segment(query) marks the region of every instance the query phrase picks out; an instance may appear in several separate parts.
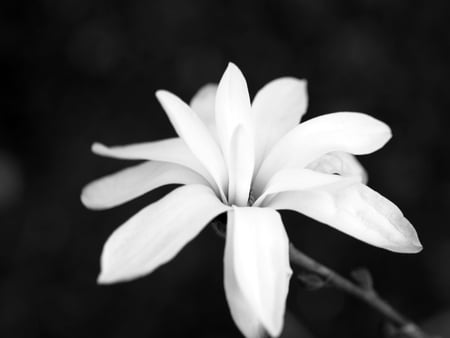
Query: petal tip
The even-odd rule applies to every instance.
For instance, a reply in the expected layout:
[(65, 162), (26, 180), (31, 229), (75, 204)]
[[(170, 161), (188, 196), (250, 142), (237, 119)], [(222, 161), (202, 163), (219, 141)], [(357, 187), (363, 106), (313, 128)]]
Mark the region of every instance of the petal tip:
[(96, 154), (100, 154), (104, 152), (108, 148), (103, 144), (98, 142), (94, 142), (91, 147), (91, 151)]
[(230, 61), (229, 63), (228, 61), (227, 68), (238, 68), (236, 64), (235, 63)]
[(165, 99), (166, 98), (170, 95), (170, 91), (169, 93), (168, 91), (163, 89), (160, 89), (155, 92), (155, 94), (156, 98), (160, 101)]
[(238, 66), (234, 63), (233, 62), (229, 62), (226, 69), (223, 75), (231, 73), (234, 74), (240, 74), (238, 75), (243, 76), (242, 72)]
[(418, 253), (422, 251), (423, 250), (423, 246), (421, 244), (419, 245), (414, 247), (414, 251), (411, 252), (413, 253)]
[(103, 270), (101, 270), (98, 276), (96, 281), (98, 285), (99, 284), (107, 284), (108, 279), (107, 279)]
[(160, 103), (163, 108), (169, 116), (169, 120), (170, 118), (171, 113), (174, 109), (178, 109), (180, 108), (184, 109), (185, 103), (185, 102), (176, 95), (166, 90), (156, 90), (155, 95), (157, 99)]
[(408, 219), (401, 215), (399, 220), (393, 222), (393, 223), (404, 237), (407, 242), (406, 248), (405, 252), (413, 253), (420, 252), (423, 248), (416, 231), (413, 225), (409, 221)]
[(391, 251), (399, 253), (409, 254), (413, 254), (421, 252), (423, 249), (423, 247), (416, 234), (415, 236), (408, 237), (403, 243), (390, 248)]
[(109, 279), (103, 271), (102, 271), (97, 278), (96, 282), (100, 285), (104, 285), (113, 284), (114, 282), (110, 277)]
[(386, 143), (392, 138), (392, 129), (384, 122), (379, 120), (372, 117), (370, 117), (376, 120), (379, 124), (380, 130), (382, 132)]
[(386, 131), (386, 143), (391, 139), (393, 135), (392, 132), (391, 128), (387, 125), (386, 126), (387, 130)]
[(410, 251), (408, 252), (413, 253), (418, 253), (422, 251), (423, 250), (423, 246), (418, 237), (416, 233), (415, 235), (411, 237), (410, 242), (411, 240)]
[[(124, 282), (130, 281), (136, 278), (138, 277), (131, 276), (127, 276), (120, 273), (117, 273), (115, 270), (102, 268), (101, 269), (96, 281), (98, 285), (109, 285)], [(103, 266), (105, 265), (104, 262), (100, 265)], [(102, 260), (104, 259), (103, 257)]]
[(401, 249), (397, 248), (392, 249), (392, 251), (400, 253), (409, 254), (413, 254), (421, 252), (423, 250), (423, 246), (421, 244), (409, 243), (408, 244), (402, 247)]
[(85, 207), (91, 210), (101, 210), (102, 208), (96, 201), (94, 197), (93, 199), (92, 193), (90, 188), (90, 184), (83, 188), (80, 196), (80, 200), (84, 207)]
[(423, 246), (418, 237), (416, 233), (415, 235), (412, 239), (411, 237), (411, 242), (413, 246), (414, 246), (417, 251), (415, 252), (420, 252), (423, 248)]
[(288, 79), (294, 84), (297, 84), (304, 88), (301, 88), (307, 91), (308, 89), (308, 80), (305, 78), (287, 77), (285, 78)]
[(83, 205), (88, 208), (89, 208), (89, 196), (87, 192), (86, 191), (86, 186), (82, 191), (80, 195), (80, 200)]

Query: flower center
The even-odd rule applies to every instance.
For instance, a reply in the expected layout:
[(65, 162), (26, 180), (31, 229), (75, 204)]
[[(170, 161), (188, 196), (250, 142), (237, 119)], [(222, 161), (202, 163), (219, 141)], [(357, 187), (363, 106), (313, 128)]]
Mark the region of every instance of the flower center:
[(254, 204), (255, 200), (256, 200), (254, 194), (253, 195), (253, 190), (251, 187), (250, 190), (248, 200), (248, 206), (252, 206)]

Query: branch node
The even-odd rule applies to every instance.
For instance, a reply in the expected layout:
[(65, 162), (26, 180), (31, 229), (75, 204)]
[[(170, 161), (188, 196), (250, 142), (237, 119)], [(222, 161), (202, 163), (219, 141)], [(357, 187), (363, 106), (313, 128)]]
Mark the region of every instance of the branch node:
[(320, 289), (327, 286), (329, 283), (329, 278), (324, 278), (315, 274), (307, 272), (298, 272), (296, 276), (300, 283), (302, 283), (305, 288), (306, 289), (312, 291)]
[(374, 287), (372, 275), (368, 269), (363, 267), (364, 268), (358, 268), (352, 271), (351, 274), (353, 278), (358, 284), (360, 286), (365, 290), (370, 291), (374, 291)]
[(357, 269), (351, 273), (356, 283), (349, 280), (343, 277), (327, 267), (319, 263), (295, 248), (291, 242), (289, 250), (290, 259), (291, 263), (301, 270), (307, 271), (306, 278), (304, 273), (297, 273), (297, 279), (303, 282), (308, 281), (307, 285), (318, 285), (321, 287), (325, 285), (321, 282), (325, 280), (327, 284), (346, 292), (361, 300), (384, 316), (389, 322), (392, 330), (391, 333), (398, 333), (405, 338), (435, 338), (422, 331), (418, 326), (397, 311), (377, 294), (373, 287), (373, 280), (368, 269)]

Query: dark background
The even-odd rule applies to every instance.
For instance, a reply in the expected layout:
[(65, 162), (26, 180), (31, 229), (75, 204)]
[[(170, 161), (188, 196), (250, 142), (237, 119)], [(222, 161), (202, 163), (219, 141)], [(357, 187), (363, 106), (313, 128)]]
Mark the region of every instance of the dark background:
[[(432, 331), (449, 337), (450, 307), (450, 239), (449, 118), (450, 104), (449, 79), (450, 7), (448, 1), (366, 0), (342, 1), (309, 0), (223, 1), (142, 0), (124, 1), (58, 0), (2, 1), (0, 27), (1, 89), (0, 114), (0, 337), (240, 337), (230, 317), (224, 295), (222, 271), (223, 242), (209, 227), (168, 264), (138, 281), (112, 286), (96, 286), (101, 248), (110, 233), (139, 209), (170, 191), (162, 188), (124, 206), (102, 212), (90, 212), (79, 203), (80, 190), (87, 182), (131, 164), (91, 155), (90, 143), (122, 144), (160, 139), (175, 135), (153, 94), (159, 88), (169, 89), (187, 101), (205, 83), (218, 81), (229, 60), (235, 62), (245, 73), (252, 96), (265, 82), (286, 75), (309, 79), (310, 106), (306, 118), (337, 111), (358, 111), (373, 115), (392, 126), (394, 137), (383, 150), (360, 159), (369, 172), (369, 185), (396, 203), (416, 227), (425, 249), (418, 255), (401, 255), (373, 248), (295, 213), (283, 214), (291, 240), (303, 251), (348, 276), (353, 268), (364, 266), (372, 271), (378, 292), (406, 314)], [(334, 289), (307, 291), (292, 280), (289, 297), (285, 337), (381, 337), (384, 325), (380, 316), (356, 300)]]

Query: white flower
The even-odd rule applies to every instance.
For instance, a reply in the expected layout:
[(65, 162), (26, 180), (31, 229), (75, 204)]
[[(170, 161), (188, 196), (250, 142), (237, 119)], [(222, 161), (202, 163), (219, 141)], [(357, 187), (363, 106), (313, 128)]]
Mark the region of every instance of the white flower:
[(420, 251), (422, 247), (413, 227), (394, 204), (365, 185), (365, 171), (353, 156), (371, 153), (381, 148), (391, 137), (390, 127), (366, 114), (342, 112), (325, 115), (298, 124), (307, 107), (306, 81), (293, 78), (280, 78), (269, 83), (260, 90), (251, 104), (245, 79), (235, 64), (229, 64), (218, 86), (208, 85), (202, 88), (188, 105), (167, 91), (158, 91), (156, 95), (168, 116), (179, 137), (153, 142), (111, 147), (94, 143), (92, 151), (100, 155), (123, 159), (147, 161), (98, 180), (85, 187), (81, 197), (84, 204), (91, 209), (107, 209), (121, 204), (165, 184), (184, 184), (165, 197), (141, 210), (115, 231), (107, 241), (102, 252), (99, 283), (111, 283), (129, 280), (148, 274), (171, 259), (217, 215), (228, 212), (224, 262), (225, 290), (232, 317), (245, 337), (258, 337), (266, 332), (275, 337), (281, 333), (291, 270), (289, 265), (288, 238), (277, 209), (294, 210), (333, 227), (349, 235), (375, 246), (398, 252), (411, 253)]

